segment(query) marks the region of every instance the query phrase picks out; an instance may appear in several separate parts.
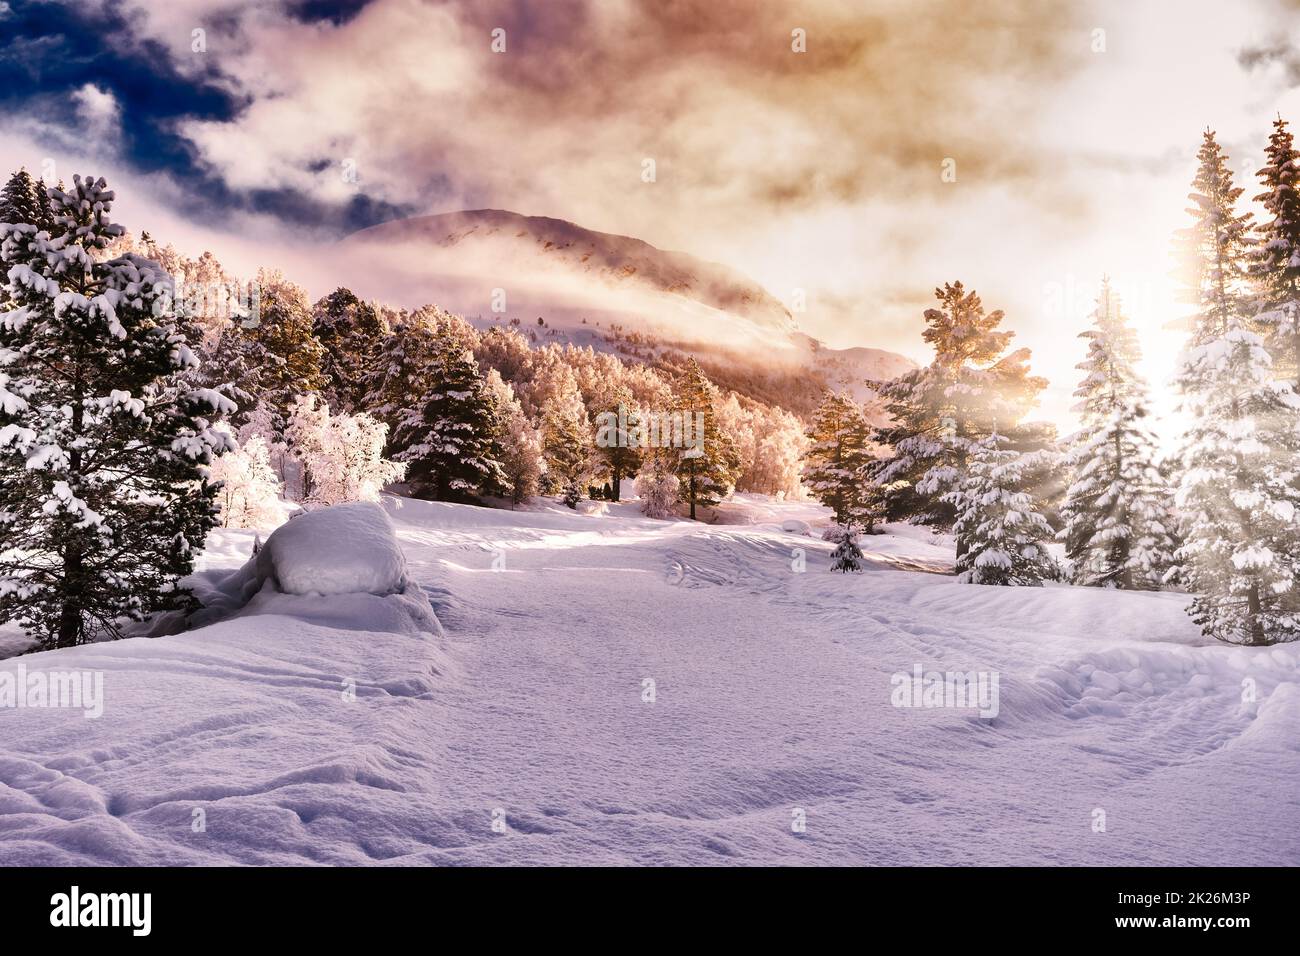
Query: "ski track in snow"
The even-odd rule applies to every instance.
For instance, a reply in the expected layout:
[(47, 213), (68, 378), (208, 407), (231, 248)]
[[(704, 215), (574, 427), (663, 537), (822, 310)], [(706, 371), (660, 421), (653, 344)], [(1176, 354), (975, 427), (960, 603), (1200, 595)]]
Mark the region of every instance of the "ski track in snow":
[[(1010, 589), (960, 585), (947, 576), (952, 554), (912, 533), (863, 537), (868, 570), (850, 577), (827, 572), (831, 544), (782, 532), (774, 514), (825, 521), (813, 506), (752, 503), (753, 525), (649, 521), (624, 504), (607, 516), (581, 516), (560, 508), (513, 512), (387, 499), (413, 579), (426, 591), (446, 631), (445, 639), (347, 628), (278, 614), (251, 614), (175, 637), (126, 641), (10, 660), (0, 665), (104, 671), (105, 715), (90, 721), (74, 710), (0, 710), (0, 863), (643, 864), (1300, 864), (1300, 645), (1248, 650), (1204, 643), (1184, 614), (1185, 597), (1066, 588)], [(967, 711), (891, 707), (890, 675), (928, 669), (998, 671), (1001, 713), (991, 721)], [(205, 560), (235, 568), (248, 553), (251, 531), (215, 534)], [(1258, 704), (1242, 703), (1244, 677), (1255, 680)], [(643, 679), (654, 680), (655, 702), (642, 702)], [(1094, 810), (1105, 810), (1106, 832), (1093, 832)], [(790, 827), (796, 809), (806, 814), (806, 832)], [(795, 549), (804, 549), (806, 573), (794, 572)], [(493, 832), (493, 811), (503, 811), (506, 832)], [(344, 682), (355, 681), (356, 700), (343, 700)]]

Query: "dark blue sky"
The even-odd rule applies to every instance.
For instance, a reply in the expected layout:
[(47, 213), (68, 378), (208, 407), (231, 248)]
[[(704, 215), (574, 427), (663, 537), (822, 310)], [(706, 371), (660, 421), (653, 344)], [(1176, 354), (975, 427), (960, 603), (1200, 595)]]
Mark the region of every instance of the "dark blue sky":
[[(190, 143), (176, 132), (178, 122), (189, 119), (223, 121), (234, 119), (247, 105), (221, 78), (218, 57), (198, 58), (199, 71), (191, 76), (177, 71), (169, 51), (137, 29), (130, 13), (115, 5), (63, 4), (25, 0), (9, 0), (9, 13), (0, 20), (0, 113), (7, 117), (37, 116), (46, 125), (73, 137), (80, 127), (73, 93), (89, 83), (112, 94), (120, 107), (121, 135), (117, 160), (137, 173), (168, 173), (182, 188), (186, 213), (211, 220), (227, 211), (249, 210), (274, 216), (287, 224), (321, 228), (343, 233), (407, 214), (408, 210), (370, 199), (362, 190), (344, 204), (329, 205), (295, 188), (235, 190), (201, 160)], [(364, 7), (368, 0), (304, 0), (283, 5), (287, 13), (301, 22), (346, 23)], [(209, 20), (203, 24), (211, 36), (223, 30), (222, 22)]]

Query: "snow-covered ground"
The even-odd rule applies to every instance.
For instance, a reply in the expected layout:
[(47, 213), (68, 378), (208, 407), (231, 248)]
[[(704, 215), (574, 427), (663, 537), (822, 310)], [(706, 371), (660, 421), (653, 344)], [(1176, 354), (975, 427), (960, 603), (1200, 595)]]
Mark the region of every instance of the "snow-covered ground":
[[(830, 543), (780, 529), (826, 523), (822, 508), (746, 497), (721, 509), (717, 524), (646, 520), (628, 503), (588, 516), (550, 504), (516, 512), (385, 498), (407, 564), (366, 582), (366, 594), (261, 594), (219, 623), (172, 637), (136, 639), (5, 660), (0, 667), (103, 672), (103, 716), (70, 709), (0, 709), (0, 863), (853, 863), (1300, 864), (1300, 645), (1239, 649), (1205, 643), (1182, 611), (1186, 597), (1067, 588), (1009, 589), (956, 584), (948, 545), (913, 527), (862, 539), (869, 567), (858, 577), (828, 573)], [(926, 671), (982, 671), (998, 677), (997, 717), (987, 720), (972, 709), (894, 707), (892, 675)], [(239, 568), (250, 555), (253, 532), (215, 532), (203, 560), (207, 571)], [(285, 575), (309, 592), (310, 563)], [(332, 546), (299, 534), (309, 556)], [(422, 617), (426, 595), (441, 624)]]

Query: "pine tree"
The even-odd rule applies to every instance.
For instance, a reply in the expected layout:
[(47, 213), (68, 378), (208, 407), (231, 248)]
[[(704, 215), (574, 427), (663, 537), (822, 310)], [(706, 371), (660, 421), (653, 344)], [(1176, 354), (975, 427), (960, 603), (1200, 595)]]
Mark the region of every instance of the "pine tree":
[(624, 478), (637, 473), (641, 466), (642, 454), (639, 444), (638, 426), (640, 417), (630, 390), (624, 386), (617, 386), (606, 399), (610, 407), (602, 411), (597, 420), (598, 426), (596, 445), (610, 476), (611, 498), (616, 502), (621, 500), (621, 483)]
[(893, 423), (879, 430), (877, 440), (891, 447), (892, 455), (871, 467), (871, 477), (884, 488), (884, 516), (891, 520), (907, 520), (945, 530), (951, 528), (957, 512), (949, 493), (960, 487), (971, 451), (990, 434), (996, 421), (1014, 438), (1017, 423), (1034, 404), (1047, 381), (1028, 373), (1029, 350), (1006, 351), (1015, 333), (999, 329), (1004, 316), (1000, 309), (987, 314), (978, 295), (957, 281), (934, 291), (942, 308), (926, 310), (924, 339), (936, 349), (931, 365), (911, 371), (892, 381), (871, 385), (884, 400)]
[(185, 602), (177, 581), (192, 570), (194, 553), (217, 520), (216, 488), (207, 478), (213, 457), (231, 448), (228, 436), (215, 429), (206, 416), (234, 409), (219, 391), (189, 387), (182, 376), (198, 362), (186, 342), (187, 325), (165, 309), (153, 309), (167, 277), (154, 262), (132, 254), (109, 259), (102, 254), (123, 231), (109, 219), (114, 196), (102, 180), (75, 178), (71, 193), (57, 192), (51, 199), (61, 235), (51, 240), (31, 223), (6, 225), (0, 245), (7, 305), (0, 315), (0, 621), (16, 620), (48, 646), (68, 647), (105, 635), (120, 636), (122, 623)]
[(1199, 309), (1192, 330), (1192, 344), (1199, 345), (1226, 333), (1235, 320), (1247, 313), (1249, 290), (1247, 259), (1253, 215), (1248, 212), (1237, 216), (1235, 206), (1244, 189), (1234, 186), (1231, 170), (1212, 130), (1206, 130), (1198, 155), (1199, 166), (1189, 198), (1194, 204), (1186, 210), (1194, 219), (1193, 224), (1178, 233), (1179, 275), (1184, 288), (1182, 299)]
[(677, 457), (677, 475), (680, 483), (682, 500), (688, 504), (691, 520), (697, 519), (697, 506), (714, 506), (732, 492), (739, 467), (739, 456), (730, 437), (719, 429), (716, 408), (719, 398), (717, 389), (704, 374), (695, 360), (690, 359), (678, 387), (675, 398), (678, 412), (701, 425), (691, 425), (692, 430), (697, 431), (695, 447), (689, 447)]
[(409, 465), (407, 475), (413, 494), (437, 500), (476, 503), (481, 495), (496, 495), (503, 491), (507, 481), (500, 464), (501, 452), (497, 439), (500, 428), (496, 409), (472, 354), (451, 336), (443, 336), (431, 370), (429, 387), (405, 413), (398, 425), (394, 445), (402, 450), (395, 457)]
[(878, 501), (873, 489), (877, 488), (868, 473), (875, 459), (872, 453), (872, 427), (868, 422), (862, 408), (847, 395), (827, 392), (817, 410), (808, 436), (811, 444), (805, 456), (803, 480), (811, 495), (833, 511), (835, 522), (844, 527), (856, 526), (868, 531), (873, 525)]
[(322, 371), (325, 352), (312, 330), (311, 312), (305, 290), (288, 280), (278, 271), (258, 270), (258, 315), (252, 327), (240, 326), (241, 334), (246, 334), (260, 346), (259, 354), (263, 358), (254, 392), (274, 409), (280, 426), (299, 395), (324, 389), (328, 381)]
[(327, 401), (333, 409), (348, 413), (364, 407), (366, 387), (380, 354), (388, 332), (376, 307), (361, 300), (348, 289), (340, 287), (316, 303), (312, 312), (312, 330), (324, 350), (321, 369), (326, 381), (324, 391)]
[(1207, 635), (1229, 643), (1260, 645), (1298, 639), (1300, 630), (1300, 437), (1296, 425), (1300, 402), (1287, 383), (1275, 382), (1270, 358), (1259, 337), (1238, 321), (1224, 335), (1188, 350), (1180, 380), (1184, 395), (1184, 409), (1192, 423), (1182, 453), (1183, 476), (1176, 499), (1182, 513), (1185, 543), (1179, 552), (1185, 582), (1197, 594), (1189, 611)]
[(1271, 217), (1262, 225), (1259, 240), (1251, 258), (1250, 271), (1257, 287), (1257, 322), (1266, 329), (1267, 341), (1279, 372), (1289, 372), (1296, 389), (1300, 389), (1300, 156), (1286, 122), (1278, 117), (1269, 141), (1266, 165), (1257, 173), (1266, 190), (1255, 197)]
[(1235, 204), (1242, 190), (1233, 186), (1231, 173), (1211, 134), (1207, 132), (1196, 180), (1195, 224), (1182, 246), (1192, 257), (1185, 270), (1186, 298), (1197, 306), (1178, 382), (1189, 426), (1180, 455), (1182, 472), (1176, 500), (1180, 508), (1184, 543), (1178, 554), (1184, 581), (1197, 595), (1188, 611), (1206, 634), (1224, 642), (1257, 645), (1297, 639), (1300, 634), (1300, 527), (1297, 522), (1300, 499), (1300, 431), (1296, 428), (1300, 401), (1285, 382), (1275, 382), (1272, 361), (1259, 335), (1246, 326), (1254, 311), (1243, 290), (1247, 247), (1244, 234), (1249, 215), (1236, 216)]
[(1156, 467), (1156, 439), (1143, 425), (1148, 413), (1146, 386), (1135, 367), (1141, 356), (1137, 339), (1108, 280), (1104, 280), (1091, 329), (1079, 335), (1088, 341), (1088, 357), (1076, 367), (1086, 373), (1074, 395), (1081, 400), (1073, 409), (1081, 415), (1082, 430), (1070, 440), (1065, 462), (1073, 477), (1062, 513), (1065, 525), (1061, 533), (1072, 568), (1072, 580), (1076, 585), (1158, 590), (1171, 564), (1176, 545), (1169, 527), (1168, 490)]
[(1056, 577), (1056, 567), (1046, 547), (1053, 534), (1050, 526), (1025, 490), (1026, 470), (1030, 457), (1006, 447), (1006, 439), (995, 432), (975, 445), (962, 486), (946, 495), (957, 513), (953, 529), (959, 541), (956, 569), (959, 579), (967, 583), (1012, 586), (1040, 586), (1043, 579)]
[(46, 228), (40, 196), (37, 191), (37, 185), (25, 168), (21, 168), (9, 177), (0, 193), (0, 223), (18, 224), (23, 223), (34, 225), (39, 230)]
[(589, 435), (580, 401), (576, 404), (551, 400), (544, 406), (541, 431), (546, 469), (546, 486), (552, 494), (560, 494), (569, 507), (576, 508), (592, 471), (590, 460)]
[(856, 541), (856, 537), (850, 529), (841, 537), (838, 545), (832, 555), (832, 561), (831, 570), (845, 573), (862, 571), (861, 562), (864, 556)]
[(393, 452), (401, 450), (392, 444), (397, 436), (397, 430), (407, 412), (411, 396), (425, 395), (433, 383), (431, 378), (442, 345), (437, 324), (417, 314), (400, 318), (381, 343), (365, 384), (365, 409), (389, 426), (390, 446)]

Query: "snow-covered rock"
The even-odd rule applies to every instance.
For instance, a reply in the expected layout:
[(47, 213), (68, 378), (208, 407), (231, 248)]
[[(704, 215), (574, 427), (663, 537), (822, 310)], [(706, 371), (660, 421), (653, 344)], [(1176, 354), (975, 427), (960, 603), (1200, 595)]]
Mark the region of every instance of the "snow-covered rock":
[(797, 519), (786, 519), (781, 526), (783, 532), (807, 536), (811, 536), (812, 533), (810, 525), (805, 521)]

